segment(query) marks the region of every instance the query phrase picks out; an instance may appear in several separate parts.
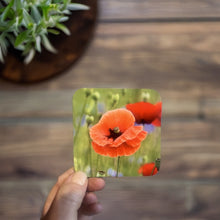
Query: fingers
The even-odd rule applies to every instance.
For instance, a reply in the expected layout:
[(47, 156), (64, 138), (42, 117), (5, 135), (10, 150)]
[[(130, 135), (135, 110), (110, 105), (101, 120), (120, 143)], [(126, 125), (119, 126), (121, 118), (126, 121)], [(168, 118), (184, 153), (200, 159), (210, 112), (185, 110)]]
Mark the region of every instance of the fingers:
[(62, 185), (58, 191), (52, 204), (46, 216), (48, 220), (56, 220), (60, 219), (71, 220), (77, 220), (77, 213), (85, 195), (88, 183), (87, 177), (85, 173), (79, 171), (70, 175)]
[(45, 216), (49, 209), (58, 191), (60, 187), (63, 183), (70, 175), (74, 173), (74, 172), (73, 168), (70, 168), (61, 175), (58, 178), (58, 179), (56, 183), (51, 190), (46, 200), (43, 210), (42, 216)]
[(105, 185), (105, 181), (103, 179), (99, 178), (90, 178), (89, 177), (88, 182), (87, 192), (85, 196), (81, 207), (79, 210), (79, 219), (82, 220), (87, 219), (85, 220), (91, 219), (90, 217), (99, 213), (103, 210), (102, 209), (101, 203), (100, 205), (96, 196), (92, 191), (96, 191), (101, 190), (103, 189)]
[(105, 185), (105, 181), (103, 179), (99, 178), (89, 178), (88, 181), (88, 186), (87, 191), (89, 192), (98, 191), (103, 189)]
[(101, 204), (97, 203), (96, 203), (94, 204), (93, 204), (82, 207), (82, 209), (80, 209), (80, 215), (89, 216), (95, 215), (101, 212), (102, 211), (102, 207)]
[(86, 193), (85, 197), (84, 197), (82, 205), (88, 205), (93, 204), (98, 202), (97, 196), (95, 194), (91, 192), (87, 193)]
[(79, 208), (79, 213), (80, 219), (84, 219), (87, 215), (89, 220), (89, 216), (94, 215), (102, 211), (102, 206), (98, 202), (96, 195), (91, 191), (97, 191), (103, 189), (105, 185), (105, 181), (100, 178), (91, 178), (87, 179), (86, 175), (82, 172), (78, 172), (74, 173), (74, 169), (71, 168), (61, 175), (59, 177), (57, 182), (51, 190), (45, 203), (42, 216), (42, 219), (48, 219), (46, 220), (53, 219), (53, 220), (60, 219), (77, 219), (77, 211)]
[(81, 207), (79, 211), (79, 215), (82, 217), (83, 215), (90, 216), (100, 213), (102, 211), (102, 207), (101, 204), (98, 203), (98, 200), (95, 194), (91, 192), (88, 192), (85, 196)]

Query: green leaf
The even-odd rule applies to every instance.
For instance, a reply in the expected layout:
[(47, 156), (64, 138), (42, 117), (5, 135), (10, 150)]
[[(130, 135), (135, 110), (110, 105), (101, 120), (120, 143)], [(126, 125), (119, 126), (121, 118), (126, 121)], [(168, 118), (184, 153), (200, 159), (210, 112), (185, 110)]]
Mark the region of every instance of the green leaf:
[(23, 12), (23, 20), (24, 24), (26, 27), (31, 26), (29, 25), (34, 23), (34, 21), (27, 11), (24, 9)]
[(42, 43), (47, 50), (53, 53), (57, 53), (57, 51), (52, 45), (48, 39), (47, 36), (43, 35), (41, 35), (42, 39)]
[(27, 39), (29, 32), (27, 29), (26, 31), (25, 31), (21, 33), (16, 37), (15, 44), (14, 43), (15, 47), (16, 47), (22, 43), (26, 40), (27, 40)]
[(29, 64), (31, 62), (35, 55), (35, 50), (33, 49), (31, 49), (27, 56), (25, 58), (24, 62), (25, 64)]
[[(31, 42), (29, 42), (25, 44), (22, 54), (23, 56), (28, 54), (33, 47), (33, 46)], [(20, 46), (20, 45), (19, 44), (19, 46)]]
[(72, 10), (72, 11), (75, 10), (89, 10), (89, 7), (85, 5), (77, 3), (71, 3), (67, 5), (67, 9)]
[(58, 23), (57, 22), (56, 27), (62, 31), (67, 35), (70, 35), (71, 34), (69, 30), (65, 25)]
[(42, 37), (38, 36), (36, 38), (36, 43), (35, 47), (38, 52), (41, 52), (41, 38)]
[(64, 22), (70, 19), (69, 18), (68, 16), (62, 16), (59, 20), (59, 22)]
[(0, 46), (0, 60), (3, 64), (4, 62), (4, 56), (2, 52), (2, 51)]
[(23, 7), (22, 1), (20, 0), (15, 0), (15, 9), (16, 11), (22, 9)]
[(2, 15), (1, 16), (1, 21), (3, 21), (7, 18), (10, 13), (10, 10), (14, 3), (14, 0), (12, 0), (7, 6), (4, 11)]
[(34, 4), (31, 9), (31, 14), (34, 19), (36, 23), (40, 22), (41, 18), (41, 15), (38, 9)]
[(56, 35), (60, 34), (61, 33), (57, 30), (53, 29), (47, 29), (48, 32)]
[(47, 21), (49, 18), (48, 12), (49, 10), (49, 6), (44, 5), (41, 7), (43, 14), (44, 21), (45, 19)]

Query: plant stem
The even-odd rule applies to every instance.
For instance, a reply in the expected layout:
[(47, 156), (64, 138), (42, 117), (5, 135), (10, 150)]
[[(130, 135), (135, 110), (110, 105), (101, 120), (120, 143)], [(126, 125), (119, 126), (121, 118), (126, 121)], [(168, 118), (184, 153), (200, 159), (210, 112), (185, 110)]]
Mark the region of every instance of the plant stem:
[(156, 165), (155, 165), (152, 170), (151, 175), (152, 177), (154, 172), (154, 171), (156, 167)]
[(117, 170), (116, 177), (118, 177), (119, 171), (120, 160), (120, 156), (118, 156), (117, 163)]
[(87, 101), (87, 96), (86, 98), (82, 108), (80, 117), (78, 125), (76, 131), (73, 143), (75, 146), (75, 143), (77, 139), (78, 134), (80, 129), (81, 123), (85, 109)]
[(89, 133), (89, 125), (87, 125), (88, 133), (89, 142), (89, 146), (90, 160), (90, 174), (92, 178), (93, 176), (92, 162), (92, 152), (91, 139)]

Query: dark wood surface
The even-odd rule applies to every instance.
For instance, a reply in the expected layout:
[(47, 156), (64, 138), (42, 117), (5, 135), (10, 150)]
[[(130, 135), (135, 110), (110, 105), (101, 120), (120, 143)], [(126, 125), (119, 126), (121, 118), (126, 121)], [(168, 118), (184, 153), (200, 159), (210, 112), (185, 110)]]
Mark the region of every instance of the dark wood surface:
[(51, 186), (55, 183), (57, 176), (72, 165), (72, 96), (75, 90), (82, 87), (114, 87), (151, 88), (155, 89), (161, 94), (163, 103), (162, 140), (162, 153), (161, 170), (159, 174), (150, 178), (132, 179), (107, 179), (106, 189), (98, 193), (99, 198), (104, 206), (104, 212), (93, 219), (99, 220), (126, 219), (131, 220), (200, 219), (219, 219), (220, 189), (220, 52), (219, 40), (220, 36), (220, 6), (218, 0), (206, 1), (154, 0), (142, 1), (117, 1), (100, 0), (99, 19), (94, 38), (86, 53), (78, 63), (63, 74), (51, 80), (33, 85), (16, 85), (0, 79), (0, 219), (38, 219), (45, 199)]

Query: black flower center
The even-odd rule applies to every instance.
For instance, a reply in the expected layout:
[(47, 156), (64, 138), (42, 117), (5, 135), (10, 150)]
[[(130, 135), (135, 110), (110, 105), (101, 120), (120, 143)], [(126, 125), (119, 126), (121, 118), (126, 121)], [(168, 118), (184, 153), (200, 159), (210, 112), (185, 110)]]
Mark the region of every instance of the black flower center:
[(119, 137), (122, 133), (119, 128), (120, 127), (116, 127), (112, 129), (111, 128), (109, 129), (110, 135), (106, 137), (111, 138), (114, 140)]

